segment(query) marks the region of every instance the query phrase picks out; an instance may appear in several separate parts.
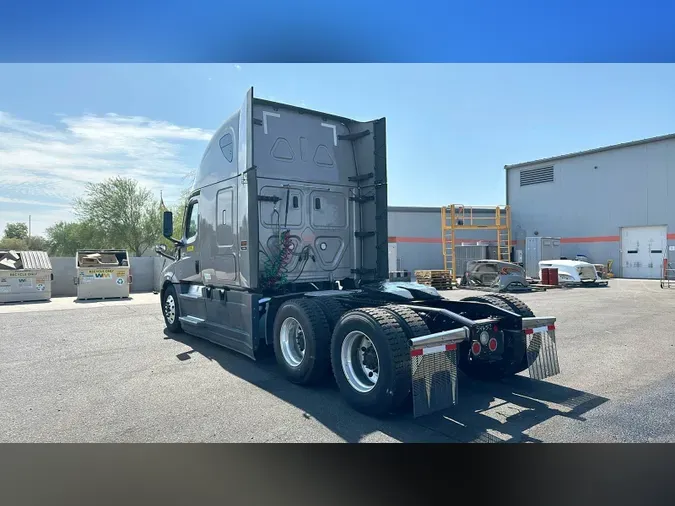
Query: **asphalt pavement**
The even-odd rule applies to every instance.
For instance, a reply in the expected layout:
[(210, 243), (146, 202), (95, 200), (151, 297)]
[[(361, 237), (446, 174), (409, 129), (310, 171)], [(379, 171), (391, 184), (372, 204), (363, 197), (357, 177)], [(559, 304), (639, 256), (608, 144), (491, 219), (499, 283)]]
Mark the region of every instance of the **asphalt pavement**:
[[(556, 316), (560, 375), (541, 381), (530, 380), (526, 373), (498, 383), (479, 382), (460, 376), (458, 407), (414, 420), (409, 412), (378, 420), (357, 413), (343, 403), (333, 382), (314, 389), (289, 384), (278, 373), (272, 356), (256, 362), (197, 338), (165, 332), (157, 294), (134, 294), (131, 300), (81, 303), (68, 299), (54, 299), (48, 303), (0, 305), (0, 442), (503, 442), (675, 442), (675, 335), (669, 326), (675, 306), (675, 290), (661, 290), (656, 281), (612, 280), (608, 288), (559, 289), (521, 295), (538, 316)], [(453, 299), (476, 294), (462, 289), (443, 293)]]

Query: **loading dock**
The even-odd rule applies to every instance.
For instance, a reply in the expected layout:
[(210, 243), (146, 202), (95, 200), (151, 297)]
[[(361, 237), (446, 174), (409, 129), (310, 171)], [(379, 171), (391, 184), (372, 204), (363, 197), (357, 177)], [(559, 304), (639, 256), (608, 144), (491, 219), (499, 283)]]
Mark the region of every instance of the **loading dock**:
[(621, 228), (621, 258), (622, 276), (626, 278), (660, 279), (664, 257), (667, 258), (667, 226), (657, 226), (627, 227)]

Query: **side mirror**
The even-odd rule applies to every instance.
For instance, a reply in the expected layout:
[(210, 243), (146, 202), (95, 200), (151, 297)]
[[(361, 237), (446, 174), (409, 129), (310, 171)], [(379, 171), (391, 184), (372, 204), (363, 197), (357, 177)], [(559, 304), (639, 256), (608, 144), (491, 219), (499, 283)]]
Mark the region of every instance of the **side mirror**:
[(171, 238), (173, 231), (173, 216), (171, 211), (164, 211), (163, 216), (163, 236), (167, 238)]

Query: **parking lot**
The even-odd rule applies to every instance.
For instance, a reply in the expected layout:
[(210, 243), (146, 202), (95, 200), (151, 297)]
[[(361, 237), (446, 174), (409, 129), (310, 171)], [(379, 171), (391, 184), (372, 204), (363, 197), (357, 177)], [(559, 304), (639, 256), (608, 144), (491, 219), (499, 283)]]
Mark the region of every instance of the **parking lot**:
[[(608, 288), (559, 289), (521, 295), (538, 316), (556, 316), (561, 374), (540, 383), (521, 375), (499, 383), (477, 382), (460, 375), (458, 407), (415, 420), (407, 413), (380, 420), (361, 415), (344, 405), (333, 383), (312, 389), (291, 385), (278, 375), (273, 357), (256, 362), (186, 334), (173, 335), (165, 333), (157, 294), (135, 294), (131, 300), (84, 303), (62, 298), (43, 303), (0, 306), (0, 400), (0, 437), (3, 442), (497, 442), (620, 442), (675, 441), (675, 334), (670, 326), (675, 309), (675, 290), (661, 290), (655, 281), (612, 280)], [(452, 299), (476, 294), (462, 289), (443, 293)]]

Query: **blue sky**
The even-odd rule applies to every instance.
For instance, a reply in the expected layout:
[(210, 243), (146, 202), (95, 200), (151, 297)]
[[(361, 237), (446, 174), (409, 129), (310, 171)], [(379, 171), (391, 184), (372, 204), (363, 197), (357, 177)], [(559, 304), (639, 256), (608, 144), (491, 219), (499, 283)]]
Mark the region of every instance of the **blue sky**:
[(611, 144), (675, 132), (675, 65), (513, 64), (326, 64), (307, 65), (235, 64), (90, 64), (0, 64), (0, 228), (8, 221), (25, 221), (32, 214), (33, 232), (39, 234), (56, 220), (73, 218), (68, 205), (88, 181), (97, 181), (116, 174), (135, 177), (157, 194), (163, 189), (168, 204), (188, 182), (183, 176), (196, 166), (211, 132), (239, 107), (249, 86), (255, 86), (255, 95), (364, 120), (387, 116), (388, 128), (389, 204), (435, 206), (453, 203), (488, 205), (504, 203), (504, 165)]

